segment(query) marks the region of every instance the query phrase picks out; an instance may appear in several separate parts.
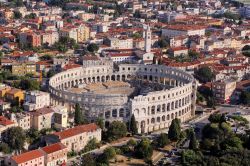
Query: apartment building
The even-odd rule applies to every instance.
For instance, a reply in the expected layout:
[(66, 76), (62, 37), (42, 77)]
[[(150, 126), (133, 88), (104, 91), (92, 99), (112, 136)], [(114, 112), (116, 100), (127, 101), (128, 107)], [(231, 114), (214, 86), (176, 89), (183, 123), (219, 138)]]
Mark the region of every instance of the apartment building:
[(67, 107), (58, 105), (59, 106), (56, 106), (52, 108), (54, 112), (53, 121), (54, 126), (57, 128), (66, 128), (68, 124), (68, 111)]
[(50, 128), (51, 128), (52, 123), (52, 119), (53, 113), (54, 113), (52, 109), (48, 107), (43, 107), (45, 108), (41, 108), (37, 110), (30, 112), (31, 118), (31, 127), (32, 127), (38, 130), (39, 131), (43, 129)]
[(10, 161), (6, 162), (7, 164), (7, 166), (9, 165), (10, 166), (45, 166), (45, 159), (43, 151), (42, 151), (38, 149), (36, 150), (34, 150), (24, 153), (21, 154), (16, 156), (12, 156), (10, 159)]
[(36, 90), (35, 91), (31, 91), (25, 92), (25, 99), (24, 104), (23, 106), (25, 111), (31, 111), (45, 107), (50, 105), (50, 95), (49, 93)]
[(225, 80), (221, 81), (217, 81), (212, 83), (212, 89), (214, 96), (216, 100), (216, 102), (221, 103), (229, 103), (231, 100), (231, 98), (236, 88), (236, 81), (230, 80)]
[[(101, 141), (101, 130), (96, 124), (92, 123), (93, 124), (89, 124), (77, 126), (73, 128), (68, 129), (63, 131), (54, 133), (53, 135), (56, 136), (56, 140), (54, 140), (55, 142), (58, 141), (62, 143), (67, 146), (68, 150), (78, 152), (84, 148), (88, 142), (90, 140), (94, 138), (98, 141)], [(51, 139), (55, 139), (53, 136)]]
[(36, 74), (36, 64), (32, 62), (28, 62), (24, 63), (14, 63), (13, 62), (11, 71), (13, 75), (17, 75), (21, 76), (19, 75), (34, 74), (32, 75)]
[(29, 113), (23, 112), (19, 113), (11, 113), (11, 118), (10, 120), (16, 123), (18, 123), (16, 124), (24, 130), (29, 130), (30, 128), (31, 122)]
[(17, 126), (18, 125), (14, 122), (3, 116), (0, 116), (0, 138), (2, 134), (5, 130), (6, 130), (11, 127)]
[(109, 38), (107, 38), (104, 42), (104, 44), (108, 45), (110, 48), (115, 49), (132, 49), (133, 47), (133, 40), (132, 38), (122, 37), (117, 38), (111, 37)]
[(61, 143), (57, 143), (41, 148), (41, 152), (42, 150), (44, 154), (44, 156), (45, 162), (44, 160), (45, 166), (59, 166), (66, 165), (67, 161), (67, 154), (68, 150), (66, 146)]
[(10, 102), (19, 101), (17, 102), (22, 103), (24, 100), (24, 91), (23, 91), (20, 89), (12, 88), (12, 89), (6, 92), (5, 95), (5, 99)]
[(182, 35), (187, 36), (195, 36), (193, 35), (204, 36), (205, 34), (205, 28), (204, 26), (194, 25), (169, 25), (165, 27), (162, 30), (162, 35), (163, 37), (167, 37), (184, 36)]
[(9, 158), (6, 159), (5, 164), (7, 166), (61, 166), (66, 165), (67, 159), (67, 153), (68, 151), (66, 146), (61, 143), (56, 143), (51, 145), (43, 147), (43, 148), (23, 153), (19, 155), (13, 156)]

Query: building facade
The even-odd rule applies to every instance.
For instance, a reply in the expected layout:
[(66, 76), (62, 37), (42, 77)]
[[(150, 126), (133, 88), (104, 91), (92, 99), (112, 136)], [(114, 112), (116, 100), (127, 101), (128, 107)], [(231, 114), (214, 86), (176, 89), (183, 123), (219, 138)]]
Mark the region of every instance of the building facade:
[[(88, 117), (93, 120), (98, 117), (102, 117), (108, 126), (109, 122), (116, 120), (127, 122), (134, 113), (137, 123), (139, 133), (147, 133), (156, 130), (169, 127), (172, 119), (177, 118), (184, 122), (191, 118), (194, 114), (196, 97), (196, 83), (192, 75), (180, 70), (165, 66), (156, 65), (121, 64), (123, 65), (119, 65), (119, 71), (113, 72), (112, 66), (105, 65), (101, 66), (82, 67), (69, 70), (59, 73), (51, 78), (49, 84), (49, 89), (52, 99), (52, 103), (56, 105), (63, 104), (70, 107), (75, 105), (75, 103), (80, 103)], [(111, 81), (119, 81), (128, 82), (132, 80), (135, 86), (141, 86), (147, 82), (150, 86), (158, 86), (163, 88), (158, 91), (150, 90), (144, 93), (130, 97), (126, 95), (118, 94), (96, 94), (92, 92), (78, 93), (67, 90), (71, 88), (83, 85), (88, 85), (94, 83), (103, 83)]]
[(50, 94), (48, 93), (36, 90), (37, 91), (31, 91), (25, 92), (25, 101), (23, 106), (25, 111), (31, 111), (45, 107), (50, 105)]

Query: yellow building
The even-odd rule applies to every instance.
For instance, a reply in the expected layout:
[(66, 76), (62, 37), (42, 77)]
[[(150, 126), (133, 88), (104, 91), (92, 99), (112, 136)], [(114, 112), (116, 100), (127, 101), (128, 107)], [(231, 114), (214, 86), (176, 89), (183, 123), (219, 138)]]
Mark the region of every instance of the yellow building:
[(34, 63), (16, 63), (12, 65), (12, 74), (17, 75), (21, 75), (32, 74), (36, 74), (36, 64)]
[(13, 88), (13, 89), (10, 90), (6, 92), (5, 96), (6, 100), (7, 100), (11, 102), (15, 101), (17, 99), (19, 102), (20, 103), (24, 101), (24, 91), (21, 91), (23, 90)]
[(4, 84), (1, 84), (0, 87), (0, 98), (4, 98), (4, 97), (6, 93), (7, 92), (11, 90), (11, 87), (8, 86)]
[(77, 42), (83, 42), (87, 41), (90, 37), (90, 30), (88, 26), (84, 25), (80, 25), (77, 30), (77, 39), (78, 37)]

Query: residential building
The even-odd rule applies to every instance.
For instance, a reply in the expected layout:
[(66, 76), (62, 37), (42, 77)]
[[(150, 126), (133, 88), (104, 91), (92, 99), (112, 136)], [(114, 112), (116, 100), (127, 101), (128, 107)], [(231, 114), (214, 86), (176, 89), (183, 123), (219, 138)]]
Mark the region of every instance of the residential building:
[(193, 35), (204, 36), (205, 34), (205, 27), (197, 25), (169, 25), (165, 27), (162, 30), (162, 35), (163, 37), (167, 37), (184, 36), (182, 35), (189, 36), (195, 36)]
[(41, 108), (32, 112), (30, 112), (31, 118), (31, 127), (37, 129), (39, 131), (46, 128), (51, 128), (52, 123), (52, 119), (53, 113), (54, 113), (52, 109), (48, 107), (43, 107), (45, 108)]
[(23, 106), (25, 111), (31, 111), (35, 110), (48, 106), (50, 106), (50, 95), (49, 93), (36, 90), (35, 91), (31, 91), (25, 92), (25, 99), (24, 104)]
[(168, 51), (168, 54), (173, 57), (183, 56), (187, 56), (188, 54), (188, 48), (184, 47), (181, 46), (181, 47), (170, 48)]
[(35, 150), (33, 150), (25, 153), (19, 154), (21, 155), (13, 156), (11, 157), (8, 165), (11, 166), (45, 166), (45, 161), (44, 152), (39, 149)]
[(66, 146), (61, 143), (57, 143), (41, 148), (41, 152), (42, 150), (44, 154), (44, 156), (45, 162), (44, 160), (45, 166), (59, 166), (66, 165), (67, 161), (67, 154), (68, 150)]
[(0, 84), (0, 97), (3, 98), (5, 97), (6, 92), (10, 91), (11, 89), (11, 87), (4, 84)]
[(10, 109), (11, 107), (11, 103), (10, 102), (6, 102), (2, 100), (0, 100), (0, 111), (4, 111)]
[(90, 28), (88, 26), (81, 24), (83, 25), (80, 25), (77, 29), (77, 42), (83, 42), (87, 41), (90, 37)]
[(6, 92), (5, 96), (6, 100), (11, 102), (18, 101), (20, 103), (24, 101), (24, 91), (23, 91), (20, 89), (12, 88), (12, 89)]
[(56, 138), (55, 142), (60, 142), (67, 146), (68, 150), (78, 152), (84, 148), (88, 142), (90, 140), (94, 138), (99, 142), (100, 140), (101, 142), (101, 130), (96, 124), (92, 123), (93, 124), (89, 124), (77, 126), (73, 128), (68, 129), (60, 132), (57, 132), (53, 134)]
[(110, 37), (111, 38), (107, 38), (104, 43), (110, 47), (110, 48), (115, 49), (132, 49), (133, 47), (133, 40), (132, 38), (122, 37), (118, 38)]
[(28, 62), (24, 63), (13, 63), (12, 65), (12, 69), (11, 71), (13, 75), (17, 75), (21, 76), (19, 75), (34, 74), (32, 75), (36, 74), (36, 64), (31, 62)]
[(18, 125), (14, 122), (3, 116), (0, 116), (0, 138), (2, 134), (5, 130), (6, 130), (11, 127), (17, 126)]
[(29, 130), (30, 128), (31, 123), (30, 118), (30, 114), (25, 112), (20, 112), (22, 113), (11, 113), (11, 121), (15, 122), (16, 124), (17, 122), (17, 125), (25, 130)]
[(221, 81), (217, 81), (212, 83), (212, 90), (215, 97), (216, 102), (221, 103), (229, 103), (231, 100), (231, 98), (235, 89), (236, 89), (236, 81), (230, 80), (225, 80)]
[(52, 108), (54, 112), (53, 123), (56, 128), (66, 128), (68, 124), (68, 111), (67, 107), (63, 106), (58, 106), (60, 105), (56, 106)]

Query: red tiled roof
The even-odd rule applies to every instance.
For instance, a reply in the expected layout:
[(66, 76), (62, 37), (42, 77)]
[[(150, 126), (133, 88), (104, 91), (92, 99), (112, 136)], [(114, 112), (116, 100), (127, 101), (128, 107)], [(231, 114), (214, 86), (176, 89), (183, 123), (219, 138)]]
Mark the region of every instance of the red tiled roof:
[(14, 124), (14, 122), (10, 120), (3, 116), (0, 116), (0, 125), (6, 126), (9, 125)]
[(86, 132), (88, 132), (96, 130), (99, 128), (95, 123), (92, 123), (90, 124), (77, 126), (73, 128), (69, 129), (59, 132), (54, 133), (54, 135), (60, 136), (59, 137), (59, 139), (62, 139), (60, 140), (64, 139), (80, 134)]
[(31, 160), (38, 158), (43, 156), (43, 152), (39, 150), (33, 150), (28, 152), (15, 156), (11, 157), (12, 159), (13, 160), (18, 164), (24, 163)]
[(56, 143), (51, 145), (50, 145), (42, 148), (43, 151), (48, 154), (53, 153), (57, 151), (58, 151), (68, 148), (66, 146), (61, 143)]

